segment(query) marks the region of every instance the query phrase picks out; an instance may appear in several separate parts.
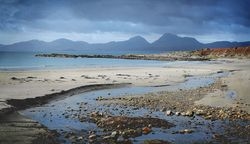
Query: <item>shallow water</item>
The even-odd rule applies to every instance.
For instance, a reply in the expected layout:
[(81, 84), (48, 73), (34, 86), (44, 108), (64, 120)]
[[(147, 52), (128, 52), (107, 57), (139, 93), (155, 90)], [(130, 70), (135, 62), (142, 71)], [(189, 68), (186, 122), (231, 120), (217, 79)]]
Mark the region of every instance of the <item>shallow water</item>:
[[(153, 128), (154, 133), (151, 133), (147, 135), (143, 135), (132, 140), (135, 143), (142, 143), (143, 140), (150, 139), (160, 139), (165, 140), (176, 143), (186, 143), (210, 141), (214, 132), (219, 132), (223, 131), (223, 126), (228, 124), (226, 122), (205, 120), (197, 115), (193, 120), (189, 117), (177, 116), (166, 116), (163, 112), (157, 111), (153, 111), (148, 109), (140, 108), (127, 107), (116, 105), (112, 105), (110, 106), (98, 104), (95, 99), (102, 95), (103, 98), (114, 97), (120, 97), (126, 95), (145, 94), (151, 92), (155, 92), (165, 90), (190, 89), (211, 85), (214, 82), (216, 78), (221, 77), (227, 75), (227, 73), (220, 73), (208, 76), (190, 77), (184, 82), (176, 85), (171, 86), (155, 87), (128, 87), (111, 89), (94, 91), (72, 96), (64, 99), (60, 100), (53, 101), (48, 104), (38, 107), (30, 108), (19, 112), (26, 116), (32, 119), (37, 121), (52, 130), (55, 130), (62, 134), (66, 132), (72, 132), (76, 133), (80, 136), (88, 136), (86, 132), (95, 130), (97, 135), (101, 135), (104, 133), (102, 129), (97, 127), (96, 123), (86, 122), (80, 122), (78, 119), (78, 115), (85, 116), (90, 113), (95, 111), (104, 112), (110, 115), (118, 116), (123, 115), (134, 117), (150, 115), (151, 117), (155, 117), (166, 120), (170, 122), (175, 124), (177, 126), (168, 129)], [(173, 134), (174, 132), (185, 129), (191, 129), (195, 131), (190, 134)], [(60, 140), (70, 143), (68, 139), (61, 136)], [(86, 111), (79, 111), (80, 107)], [(86, 103), (85, 106), (81, 104)]]

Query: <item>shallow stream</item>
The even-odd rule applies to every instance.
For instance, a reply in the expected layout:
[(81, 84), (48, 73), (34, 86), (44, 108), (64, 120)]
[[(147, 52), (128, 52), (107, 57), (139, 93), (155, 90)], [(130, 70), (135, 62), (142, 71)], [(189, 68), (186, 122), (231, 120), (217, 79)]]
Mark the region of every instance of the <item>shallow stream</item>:
[[(85, 121), (83, 122), (79, 121), (79, 115), (84, 116), (92, 112), (96, 111), (108, 113), (109, 115), (118, 116), (123, 115), (131, 117), (142, 117), (147, 115), (166, 120), (176, 125), (176, 126), (169, 129), (153, 128), (153, 132), (149, 134), (140, 136), (132, 139), (133, 143), (141, 143), (145, 140), (152, 139), (158, 139), (176, 143), (185, 143), (202, 142), (211, 141), (212, 137), (215, 132), (222, 132), (225, 125), (227, 125), (229, 121), (216, 121), (206, 120), (198, 116), (193, 117), (193, 118), (181, 116), (167, 116), (164, 112), (158, 111), (154, 111), (143, 108), (123, 107), (125, 106), (113, 105), (110, 106), (98, 104), (96, 100), (100, 95), (104, 98), (113, 97), (120, 97), (126, 95), (144, 94), (152, 92), (165, 91), (174, 91), (180, 89), (193, 89), (210, 85), (218, 78), (226, 75), (229, 73), (217, 73), (207, 76), (187, 77), (186, 81), (175, 85), (169, 86), (145, 87), (127, 87), (92, 91), (53, 101), (40, 107), (35, 107), (20, 111), (21, 114), (39, 122), (47, 127), (51, 130), (55, 130), (62, 135), (58, 138), (62, 143), (71, 143), (72, 141), (69, 137), (65, 137), (65, 133), (75, 133), (79, 137), (83, 137), (83, 142), (88, 143), (88, 131), (95, 131), (97, 135), (103, 135), (105, 132), (94, 123)], [(195, 132), (188, 134), (179, 134), (174, 132), (185, 129), (190, 129)], [(236, 94), (233, 94), (232, 98), (235, 98)], [(84, 111), (79, 110), (84, 108)]]

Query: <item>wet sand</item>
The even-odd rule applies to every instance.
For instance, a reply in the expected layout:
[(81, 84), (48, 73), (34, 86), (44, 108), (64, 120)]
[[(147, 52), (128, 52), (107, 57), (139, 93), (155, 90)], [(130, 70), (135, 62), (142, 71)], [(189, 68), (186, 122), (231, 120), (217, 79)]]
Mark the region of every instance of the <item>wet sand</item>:
[(23, 116), (22, 116), (16, 112), (12, 112), (14, 113), (4, 115), (0, 117), (0, 143), (3, 144), (21, 144), (19, 143), (26, 144), (34, 143), (39, 144), (54, 144), (58, 143), (55, 137), (57, 133), (49, 131), (47, 128), (38, 123)]

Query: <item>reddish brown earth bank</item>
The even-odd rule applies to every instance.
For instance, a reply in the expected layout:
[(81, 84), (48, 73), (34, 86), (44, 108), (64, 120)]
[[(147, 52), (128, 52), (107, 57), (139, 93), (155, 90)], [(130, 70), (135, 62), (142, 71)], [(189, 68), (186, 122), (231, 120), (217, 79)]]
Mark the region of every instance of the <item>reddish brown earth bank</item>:
[(206, 56), (223, 57), (246, 57), (250, 58), (250, 46), (246, 46), (248, 47), (242, 47), (226, 48), (216, 48), (210, 49), (208, 48), (200, 50), (194, 51), (193, 54), (201, 56)]

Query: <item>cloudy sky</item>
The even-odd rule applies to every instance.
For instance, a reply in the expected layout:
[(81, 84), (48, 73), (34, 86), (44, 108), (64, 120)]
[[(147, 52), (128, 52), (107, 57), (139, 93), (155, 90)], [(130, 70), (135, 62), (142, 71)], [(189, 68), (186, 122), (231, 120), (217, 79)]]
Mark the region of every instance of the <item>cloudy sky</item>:
[(141, 35), (150, 42), (155, 40), (165, 33), (171, 33), (183, 36), (189, 36), (197, 38), (200, 42), (209, 42), (221, 40), (236, 41), (245, 41), (250, 40), (250, 14), (249, 10), (250, 0), (0, 0), (0, 44), (8, 44), (21, 41), (35, 39), (50, 41), (60, 38), (67, 38), (73, 40), (77, 40), (86, 41), (92, 43), (101, 43), (111, 41), (125, 40), (132, 36)]

